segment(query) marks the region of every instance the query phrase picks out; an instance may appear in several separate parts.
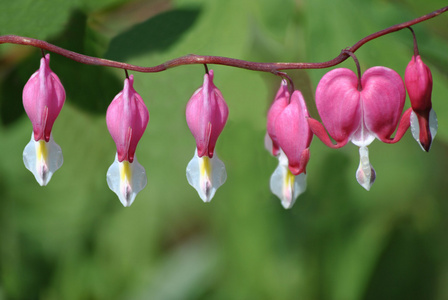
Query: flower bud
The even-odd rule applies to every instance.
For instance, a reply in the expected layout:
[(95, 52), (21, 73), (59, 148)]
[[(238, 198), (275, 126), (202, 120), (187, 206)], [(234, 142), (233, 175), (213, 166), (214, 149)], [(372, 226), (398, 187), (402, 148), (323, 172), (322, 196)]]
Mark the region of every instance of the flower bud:
[(411, 131), (413, 136), (420, 145), (424, 151), (429, 151), (430, 148), (438, 127), (436, 115), (432, 108), (431, 96), (433, 83), (431, 72), (428, 66), (422, 62), (420, 55), (414, 55), (408, 65), (405, 72), (405, 82), (413, 111), (411, 115)]
[(119, 163), (125, 160), (131, 162), (132, 164), (137, 145), (143, 134), (147, 126), (149, 119), (149, 112), (140, 95), (134, 90), (133, 85), (134, 79), (132, 74), (124, 82), (124, 88), (113, 100), (107, 109), (106, 118), (107, 127), (116, 145)]
[(60, 112), (65, 101), (65, 91), (57, 75), (51, 70), (49, 64), (51, 55), (47, 54), (41, 60), (39, 70), (33, 74), (26, 84), (23, 91), (23, 104), (26, 112), (33, 125), (34, 138), (35, 142), (44, 139), (46, 143), (49, 142), (52, 128), (55, 121)]
[(188, 126), (196, 141), (198, 156), (200, 157), (207, 155), (212, 159), (216, 142), (226, 123), (228, 116), (228, 107), (219, 89), (213, 84), (213, 70), (210, 70), (209, 73), (205, 74), (203, 84), (193, 95), (187, 103), (186, 112), (186, 118)]

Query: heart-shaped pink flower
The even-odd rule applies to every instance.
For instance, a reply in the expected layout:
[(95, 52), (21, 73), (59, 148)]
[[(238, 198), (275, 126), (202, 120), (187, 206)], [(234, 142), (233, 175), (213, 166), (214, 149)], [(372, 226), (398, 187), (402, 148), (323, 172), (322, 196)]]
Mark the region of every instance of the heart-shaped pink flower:
[[(350, 141), (360, 147), (360, 164), (356, 176), (359, 183), (368, 190), (375, 180), (375, 172), (369, 162), (367, 146), (376, 138), (386, 143), (394, 143), (400, 140), (409, 126), (409, 121), (411, 110), (407, 110), (400, 119), (404, 105), (406, 93), (403, 81), (398, 73), (388, 68), (379, 66), (368, 69), (359, 80), (355, 73), (349, 69), (339, 68), (328, 72), (320, 81), (316, 90), (316, 106), (324, 126), (316, 120), (310, 118), (308, 121), (313, 132), (328, 146), (334, 148), (342, 147)], [(325, 132), (325, 127), (330, 135), (336, 142), (335, 146)], [(399, 123), (398, 130), (394, 138), (390, 138)]]
[(358, 90), (358, 79), (355, 73), (349, 69), (341, 68), (330, 71), (319, 82), (316, 92), (316, 105), (324, 125), (330, 135), (337, 143), (338, 147), (342, 147), (350, 140), (358, 146), (368, 146), (376, 137), (384, 142), (391, 142), (391, 136), (397, 127), (404, 105), (406, 94), (403, 81), (399, 75), (391, 69), (384, 67), (374, 67), (367, 70), (361, 79), (362, 90)]

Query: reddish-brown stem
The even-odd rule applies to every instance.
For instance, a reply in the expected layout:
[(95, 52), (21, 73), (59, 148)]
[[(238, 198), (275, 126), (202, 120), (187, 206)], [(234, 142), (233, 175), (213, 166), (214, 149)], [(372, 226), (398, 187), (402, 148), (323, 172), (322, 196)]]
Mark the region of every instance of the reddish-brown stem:
[(361, 70), (359, 62), (355, 54), (354, 53), (347, 50), (343, 50), (343, 53), (345, 53), (352, 57), (353, 61), (354, 60), (357, 70), (358, 83), (357, 88), (358, 91), (362, 91), (361, 74)]
[(70, 51), (41, 40), (13, 35), (0, 36), (0, 44), (7, 43), (26, 45), (32, 46), (52, 52), (61, 55), (78, 62), (86, 64), (112, 67), (147, 73), (160, 72), (172, 68), (184, 65), (197, 64), (217, 64), (257, 71), (268, 72), (276, 74), (281, 70), (296, 69), (319, 69), (331, 67), (337, 65), (346, 60), (350, 56), (344, 51), (346, 50), (353, 53), (366, 43), (377, 38), (393, 32), (398, 31), (411, 26), (435, 17), (447, 11), (448, 11), (448, 6), (442, 8), (407, 22), (401, 23), (387, 28), (367, 36), (360, 40), (351, 47), (343, 50), (338, 56), (331, 60), (319, 63), (265, 63), (245, 61), (238, 59), (216, 56), (188, 55), (174, 59), (153, 67), (143, 67), (124, 63), (85, 55)]
[[(287, 80), (288, 81), (289, 91), (290, 97), (291, 97), (295, 89), (293, 80), (292, 79), (287, 73), (283, 72), (276, 72), (275, 75), (277, 75)], [(290, 103), (290, 98), (289, 101)]]
[(414, 30), (410, 27), (408, 27), (408, 28), (411, 32), (413, 36), (414, 48), (414, 55), (415, 57), (419, 55), (418, 45), (417, 43), (416, 36)]

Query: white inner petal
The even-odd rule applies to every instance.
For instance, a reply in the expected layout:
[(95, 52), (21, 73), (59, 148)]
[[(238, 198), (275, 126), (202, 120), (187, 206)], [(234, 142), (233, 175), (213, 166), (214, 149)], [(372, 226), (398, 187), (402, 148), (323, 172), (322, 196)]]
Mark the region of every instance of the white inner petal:
[(50, 135), (49, 143), (43, 140), (37, 141), (34, 140), (34, 135), (32, 132), (30, 142), (26, 146), (23, 153), (23, 160), (26, 168), (34, 174), (35, 178), (40, 185), (43, 186), (47, 185), (55, 171), (61, 167), (63, 163), (63, 159), (61, 147), (54, 142), (52, 135)]
[(136, 196), (147, 184), (147, 179), (144, 167), (139, 164), (135, 155), (132, 163), (125, 161), (119, 162), (117, 154), (116, 153), (114, 161), (107, 171), (107, 182), (110, 189), (116, 193), (120, 201), (125, 207), (129, 207), (134, 201)]
[[(425, 150), (421, 144), (419, 139), (420, 131), (418, 119), (416, 114), (412, 110), (410, 117), (410, 122), (411, 132), (413, 137), (418, 143), (422, 149), (424, 152)], [(434, 110), (432, 109), (431, 108), (429, 115), (429, 124), (431, 136), (431, 141), (430, 146), (431, 148), (432, 142), (436, 135), (438, 128), (438, 123), (437, 116)]]
[(215, 152), (212, 159), (207, 156), (199, 157), (195, 148), (194, 156), (187, 166), (186, 173), (187, 179), (190, 185), (194, 187), (198, 193), (201, 199), (205, 202), (210, 202), (214, 196), (217, 189), (226, 181), (227, 177), (225, 165), (217, 156)]
[(296, 176), (292, 174), (288, 167), (288, 160), (285, 154), (280, 149), (279, 162), (277, 167), (271, 177), (270, 182), (270, 186), (271, 192), (277, 196), (281, 201), (282, 204), (285, 209), (291, 209), (299, 195), (306, 191), (306, 174), (302, 173)]

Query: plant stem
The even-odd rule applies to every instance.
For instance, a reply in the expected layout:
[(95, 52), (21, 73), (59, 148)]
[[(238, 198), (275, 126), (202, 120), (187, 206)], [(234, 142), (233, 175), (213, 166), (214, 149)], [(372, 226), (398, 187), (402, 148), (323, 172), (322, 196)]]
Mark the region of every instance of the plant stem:
[(33, 46), (45, 50), (61, 55), (78, 62), (85, 64), (112, 67), (146, 73), (151, 73), (160, 72), (172, 68), (185, 65), (198, 64), (216, 64), (256, 71), (268, 72), (276, 74), (281, 70), (302, 69), (319, 69), (331, 67), (339, 64), (346, 60), (349, 56), (346, 51), (353, 53), (366, 43), (380, 37), (422, 22), (435, 17), (447, 11), (448, 11), (448, 6), (447, 6), (430, 13), (409, 21), (392, 26), (367, 36), (360, 40), (351, 47), (345, 49), (336, 57), (329, 61), (317, 63), (301, 63), (280, 62), (270, 63), (252, 62), (233, 58), (214, 56), (189, 55), (180, 57), (152, 67), (145, 67), (84, 55), (62, 48), (41, 40), (25, 37), (13, 35), (0, 36), (0, 44), (7, 43)]

